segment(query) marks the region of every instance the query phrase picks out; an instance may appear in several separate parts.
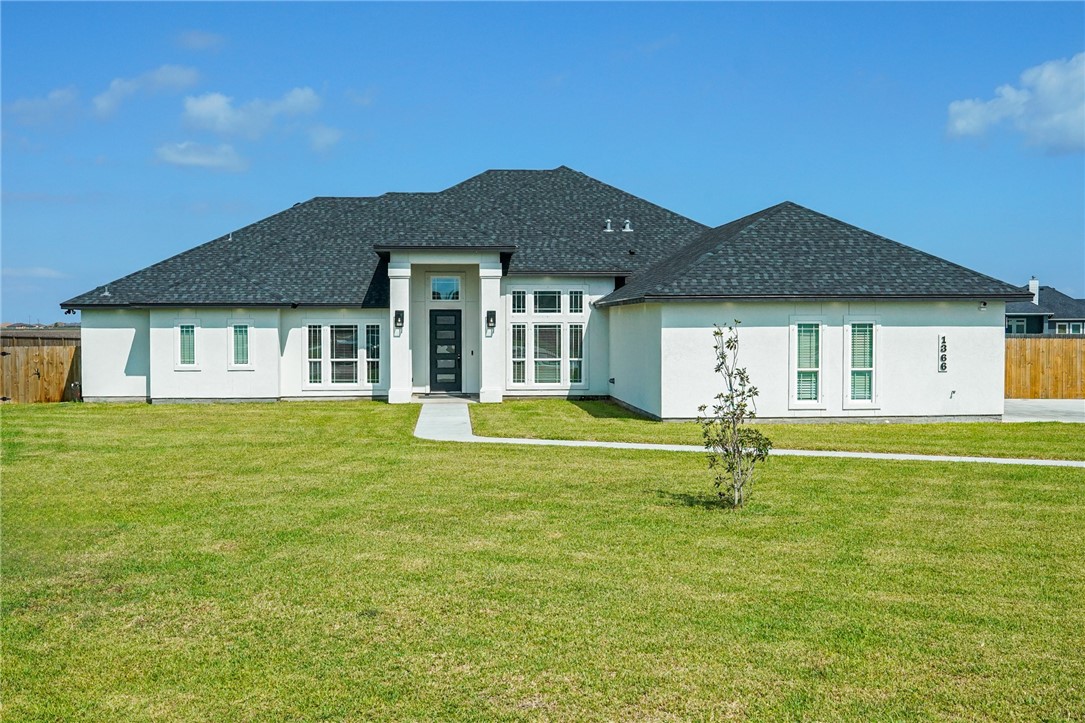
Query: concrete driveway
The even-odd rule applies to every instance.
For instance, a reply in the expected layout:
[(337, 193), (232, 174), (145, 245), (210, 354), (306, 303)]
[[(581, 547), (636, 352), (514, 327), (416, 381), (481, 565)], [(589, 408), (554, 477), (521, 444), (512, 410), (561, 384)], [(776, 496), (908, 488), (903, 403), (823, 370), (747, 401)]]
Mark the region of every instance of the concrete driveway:
[(1085, 400), (1005, 399), (1003, 422), (1044, 422), (1048, 421), (1085, 423)]

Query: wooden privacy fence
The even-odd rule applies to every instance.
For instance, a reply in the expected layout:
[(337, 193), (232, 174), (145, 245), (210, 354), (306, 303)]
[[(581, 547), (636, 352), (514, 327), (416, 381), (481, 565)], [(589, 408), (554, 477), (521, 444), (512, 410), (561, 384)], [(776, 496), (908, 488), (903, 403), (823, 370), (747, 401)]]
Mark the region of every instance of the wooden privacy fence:
[(2, 401), (21, 403), (73, 401), (80, 399), (81, 354), (78, 345), (54, 346), (4, 346), (0, 352), (0, 397)]
[(1085, 399), (1085, 336), (1061, 337), (1039, 336), (1006, 337), (1005, 344), (1005, 397), (1019, 399)]

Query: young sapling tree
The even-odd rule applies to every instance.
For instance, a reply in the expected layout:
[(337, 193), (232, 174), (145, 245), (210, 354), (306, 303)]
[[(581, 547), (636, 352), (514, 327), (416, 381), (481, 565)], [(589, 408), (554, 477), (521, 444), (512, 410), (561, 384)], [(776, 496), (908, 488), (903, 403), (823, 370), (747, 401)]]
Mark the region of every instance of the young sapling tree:
[(758, 389), (752, 385), (746, 369), (738, 366), (739, 339), (738, 332), (739, 320), (725, 330), (716, 324), (714, 331), (716, 362), (715, 371), (723, 376), (726, 389), (715, 396), (710, 415), (705, 413), (709, 405), (701, 405), (698, 420), (701, 426), (710, 469), (715, 471), (715, 486), (722, 501), (733, 508), (741, 508), (747, 499), (753, 481), (755, 465), (766, 459), (772, 446), (771, 441), (759, 431), (745, 424), (756, 416), (755, 399), (758, 395)]

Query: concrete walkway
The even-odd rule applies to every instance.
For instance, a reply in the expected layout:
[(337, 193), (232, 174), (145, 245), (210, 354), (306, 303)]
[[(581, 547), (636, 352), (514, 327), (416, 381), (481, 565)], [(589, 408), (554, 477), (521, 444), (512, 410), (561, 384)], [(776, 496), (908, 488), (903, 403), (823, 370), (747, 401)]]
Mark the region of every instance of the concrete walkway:
[[(704, 453), (702, 446), (684, 445), (568, 440), (556, 440), (480, 437), (473, 433), (467, 403), (442, 401), (441, 403), (424, 402), (415, 430), (415, 436), (427, 440), (455, 442), (545, 446), (580, 447), (599, 447), (621, 449)], [(772, 449), (773, 455), (915, 461), (954, 462), (1069, 467), (1085, 468), (1085, 461), (1024, 459), (985, 457), (962, 457), (956, 456), (829, 451)]]
[(1085, 423), (1085, 400), (1045, 399), (1005, 399), (1004, 404), (1003, 422), (1062, 422)]

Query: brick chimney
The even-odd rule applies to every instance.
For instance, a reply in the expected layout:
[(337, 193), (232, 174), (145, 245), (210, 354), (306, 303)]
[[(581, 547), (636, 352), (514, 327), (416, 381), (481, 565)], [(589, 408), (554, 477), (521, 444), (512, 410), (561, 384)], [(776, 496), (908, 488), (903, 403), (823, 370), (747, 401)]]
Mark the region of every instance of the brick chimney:
[(1039, 305), (1039, 283), (1037, 279), (1033, 276), (1028, 283), (1028, 288), (1029, 292), (1033, 295), (1032, 303)]

